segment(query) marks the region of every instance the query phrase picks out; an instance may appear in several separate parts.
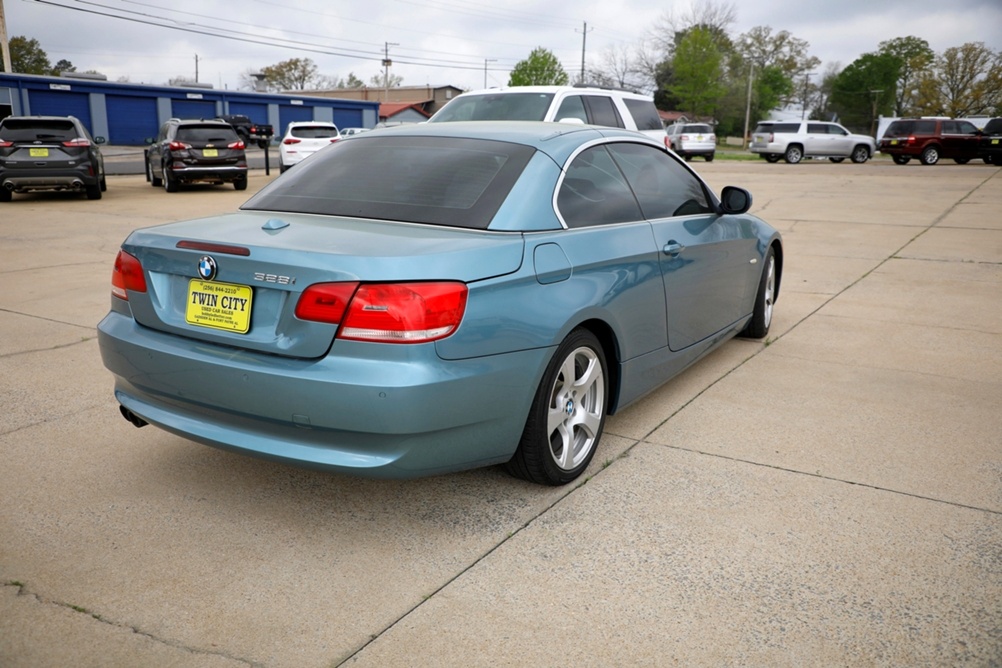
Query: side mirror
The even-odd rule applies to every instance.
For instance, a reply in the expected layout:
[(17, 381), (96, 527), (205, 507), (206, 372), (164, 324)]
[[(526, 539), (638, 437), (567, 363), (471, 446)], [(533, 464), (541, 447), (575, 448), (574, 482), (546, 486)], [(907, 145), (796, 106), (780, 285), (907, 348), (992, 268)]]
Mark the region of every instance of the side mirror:
[(747, 212), (750, 208), (752, 204), (752, 196), (748, 191), (742, 188), (731, 186), (727, 186), (723, 188), (721, 195), (720, 208), (723, 213), (728, 214), (742, 214)]
[(147, 145), (151, 145), (155, 143), (156, 143), (156, 138), (152, 137), (146, 137), (144, 140)]
[(106, 139), (102, 136), (98, 136), (94, 137), (94, 142), (97, 144), (102, 144), (106, 143)]

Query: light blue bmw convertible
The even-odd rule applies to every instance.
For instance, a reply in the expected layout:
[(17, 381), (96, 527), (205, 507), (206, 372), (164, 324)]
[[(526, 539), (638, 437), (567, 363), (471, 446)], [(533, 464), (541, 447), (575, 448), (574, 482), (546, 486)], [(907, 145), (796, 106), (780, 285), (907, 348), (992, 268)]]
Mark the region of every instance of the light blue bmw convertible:
[(733, 336), (766, 337), (779, 291), (784, 255), (779, 232), (748, 212), (752, 197), (742, 188), (725, 187), (719, 197), (685, 164), (656, 141), (625, 130), (553, 123), (478, 123), (422, 124), (372, 132), (324, 149), (278, 178), (231, 214), (137, 230), (126, 239), (114, 263), (110, 312), (99, 325), (100, 349), (124, 416), (137, 426), (150, 424), (204, 444), (292, 464), (358, 475), (405, 478), (498, 464), (519, 477), (554, 486), (579, 477), (599, 447), (605, 418), (651, 391)]

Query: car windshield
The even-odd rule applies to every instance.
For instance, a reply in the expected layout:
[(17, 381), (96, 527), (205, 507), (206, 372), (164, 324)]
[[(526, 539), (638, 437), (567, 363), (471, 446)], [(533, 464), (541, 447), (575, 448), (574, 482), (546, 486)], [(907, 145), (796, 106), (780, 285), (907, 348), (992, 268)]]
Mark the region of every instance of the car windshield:
[(1002, 134), (1002, 118), (996, 118), (989, 121), (986, 125), (983, 130), (983, 134), (996, 135)]
[(486, 229), (534, 152), (531, 147), (503, 142), (455, 138), (364, 135), (356, 140), (337, 142), (265, 188), (244, 205), (243, 209), (343, 216)]
[(290, 136), (302, 139), (325, 138), (329, 138), (338, 136), (338, 129), (334, 126), (293, 126), (290, 130)]
[(7, 141), (14, 142), (55, 141), (60, 142), (72, 140), (78, 137), (78, 133), (72, 121), (65, 120), (14, 119), (7, 118), (0, 125), (0, 138)]
[(512, 120), (539, 121), (543, 120), (554, 96), (549, 93), (498, 93), (463, 96), (458, 97), (433, 116), (428, 122)]
[(186, 143), (193, 144), (214, 143), (212, 144), (231, 143), (239, 141), (239, 137), (231, 127), (216, 125), (207, 125), (205, 126), (182, 126), (178, 128), (176, 135), (176, 140)]

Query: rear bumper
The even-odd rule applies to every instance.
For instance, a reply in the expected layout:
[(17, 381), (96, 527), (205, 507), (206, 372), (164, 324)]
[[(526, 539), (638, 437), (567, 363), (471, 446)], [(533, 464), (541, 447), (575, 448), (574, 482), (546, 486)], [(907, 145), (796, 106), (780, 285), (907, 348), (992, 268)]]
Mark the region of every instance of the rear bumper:
[(0, 172), (0, 187), (16, 192), (23, 192), (31, 190), (66, 190), (81, 191), (88, 186), (94, 186), (99, 184), (99, 178), (87, 165), (76, 169), (35, 170), (15, 170), (5, 169)]
[(439, 359), (434, 344), (410, 346), (335, 342), (339, 354), (313, 360), (275, 357), (200, 343), (140, 326), (129, 316), (113, 311), (97, 327), (103, 363), (115, 375), (115, 396), (123, 406), (146, 421), (175, 434), (211, 446), (299, 466), (372, 477), (408, 478), (506, 462), (517, 447), (537, 382), (552, 351), (546, 348), (458, 361)]
[(183, 166), (179, 163), (175, 163), (168, 168), (172, 177), (178, 181), (185, 182), (231, 182), (247, 178), (248, 170), (247, 166)]

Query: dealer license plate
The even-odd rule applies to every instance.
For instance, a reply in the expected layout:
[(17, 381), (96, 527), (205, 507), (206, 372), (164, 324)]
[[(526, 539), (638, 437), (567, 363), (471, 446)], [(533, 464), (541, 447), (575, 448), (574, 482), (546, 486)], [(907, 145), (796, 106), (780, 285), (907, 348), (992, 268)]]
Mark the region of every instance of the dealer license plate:
[(891, 140), (890, 145), (896, 145), (898, 144), (898, 140)]
[(996, 145), (999, 144), (1000, 140), (998, 139), (992, 139), (991, 142), (992, 145)]
[(43, 158), (49, 157), (49, 148), (29, 148), (29, 153), (30, 157)]
[(249, 331), (253, 291), (251, 287), (240, 285), (193, 279), (189, 281), (186, 310), (186, 320), (189, 324), (240, 333), (245, 333)]
[(218, 150), (213, 148), (204, 148), (203, 151), (203, 157), (218, 157)]

